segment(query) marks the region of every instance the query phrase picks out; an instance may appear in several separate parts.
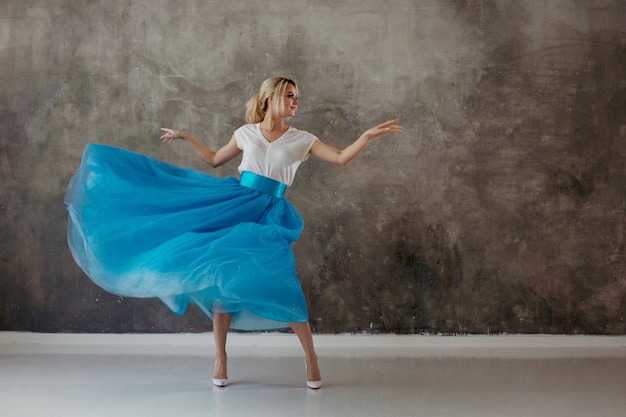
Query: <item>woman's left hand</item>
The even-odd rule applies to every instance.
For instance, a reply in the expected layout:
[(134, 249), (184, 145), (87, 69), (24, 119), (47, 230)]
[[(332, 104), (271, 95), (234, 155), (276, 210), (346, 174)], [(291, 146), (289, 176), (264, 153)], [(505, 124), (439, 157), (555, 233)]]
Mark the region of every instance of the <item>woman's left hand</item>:
[(367, 130), (364, 134), (370, 138), (374, 138), (386, 134), (397, 134), (402, 131), (402, 127), (399, 125), (397, 123), (399, 119), (393, 119), (378, 125)]

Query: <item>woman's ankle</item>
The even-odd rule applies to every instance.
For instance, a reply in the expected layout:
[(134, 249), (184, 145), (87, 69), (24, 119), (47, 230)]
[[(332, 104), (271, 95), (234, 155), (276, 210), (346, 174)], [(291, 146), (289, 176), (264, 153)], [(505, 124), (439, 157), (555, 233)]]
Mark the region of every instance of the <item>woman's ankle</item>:
[(216, 356), (215, 361), (214, 369), (213, 378), (223, 379), (227, 379), (228, 378), (227, 374), (227, 359), (225, 355), (221, 356)]

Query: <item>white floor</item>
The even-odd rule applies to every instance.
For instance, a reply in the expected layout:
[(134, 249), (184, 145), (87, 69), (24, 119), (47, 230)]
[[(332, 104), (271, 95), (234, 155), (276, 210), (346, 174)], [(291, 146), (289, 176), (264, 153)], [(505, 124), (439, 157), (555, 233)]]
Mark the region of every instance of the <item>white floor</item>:
[(304, 360), (295, 336), (283, 334), (229, 334), (229, 375), (231, 383), (226, 389), (214, 388), (211, 383), (213, 348), (212, 334), (153, 335), (79, 335), (0, 332), (0, 413), (1, 417), (42, 416), (84, 417), (113, 416), (204, 416), (352, 416), (568, 416), (626, 416), (626, 337), (552, 336), (316, 336), (316, 340), (325, 386), (317, 392), (305, 388)]

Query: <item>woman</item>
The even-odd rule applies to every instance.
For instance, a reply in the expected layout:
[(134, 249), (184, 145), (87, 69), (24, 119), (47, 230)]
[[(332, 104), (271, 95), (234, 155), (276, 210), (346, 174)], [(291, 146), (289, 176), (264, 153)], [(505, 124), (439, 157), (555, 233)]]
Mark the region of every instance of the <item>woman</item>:
[[(326, 161), (346, 165), (358, 155), (373, 138), (402, 131), (394, 119), (368, 130), (346, 149), (339, 150), (322, 142), (313, 135), (289, 126), (285, 119), (295, 116), (298, 104), (298, 90), (295, 81), (280, 77), (264, 80), (259, 92), (246, 105), (247, 124), (237, 129), (229, 142), (217, 151), (211, 150), (185, 131), (163, 128), (162, 141), (183, 140), (203, 159), (215, 168), (243, 153), (239, 181), (232, 178), (218, 178), (189, 169), (183, 169), (131, 152), (100, 145), (90, 145), (86, 148), (81, 167), (70, 184), (66, 198), (70, 214), (68, 233), (71, 250), (77, 262), (94, 282), (110, 292), (125, 296), (158, 297), (176, 313), (182, 314), (190, 302), (195, 303), (213, 322), (216, 353), (213, 384), (222, 387), (228, 384), (226, 342), (228, 328), (240, 330), (264, 330), (291, 327), (301, 343), (306, 356), (307, 388), (321, 388), (321, 379), (304, 297), (296, 274), (291, 243), (299, 238), (303, 225), (301, 216), (282, 195), (292, 182), (299, 165), (311, 155)], [(116, 225), (103, 228), (103, 217), (116, 218)]]

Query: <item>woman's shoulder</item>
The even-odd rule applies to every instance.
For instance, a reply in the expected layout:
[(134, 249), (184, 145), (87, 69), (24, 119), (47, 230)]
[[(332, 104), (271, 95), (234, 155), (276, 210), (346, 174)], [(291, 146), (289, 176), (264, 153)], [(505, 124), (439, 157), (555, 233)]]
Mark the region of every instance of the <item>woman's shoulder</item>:
[(302, 139), (309, 140), (317, 139), (317, 137), (307, 131), (298, 129), (292, 126), (290, 126), (288, 131), (290, 135), (296, 138)]
[(236, 129), (235, 132), (251, 132), (258, 131), (259, 129), (259, 124), (257, 123), (254, 124), (248, 123), (249, 124), (245, 124)]
[(248, 138), (258, 136), (259, 132), (260, 132), (259, 125), (260, 124), (244, 124), (235, 130), (234, 135), (237, 138)]

